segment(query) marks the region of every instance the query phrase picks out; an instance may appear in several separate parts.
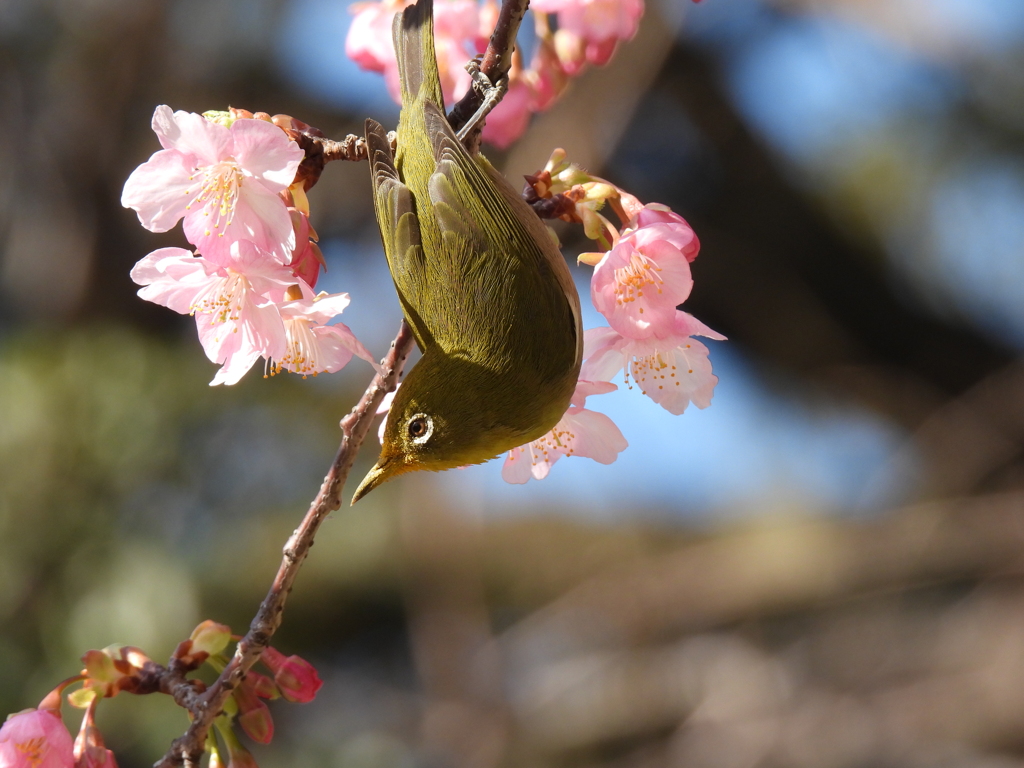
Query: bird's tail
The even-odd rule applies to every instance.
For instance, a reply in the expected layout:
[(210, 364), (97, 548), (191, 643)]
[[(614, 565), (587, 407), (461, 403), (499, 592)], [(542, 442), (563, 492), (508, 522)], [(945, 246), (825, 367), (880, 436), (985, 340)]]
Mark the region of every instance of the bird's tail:
[(396, 14), (393, 24), (393, 37), (399, 69), (402, 101), (403, 105), (412, 104), (417, 98), (432, 102), (444, 110), (443, 97), (435, 53), (433, 30), (433, 0), (418, 0), (416, 4), (408, 7), (400, 14)]

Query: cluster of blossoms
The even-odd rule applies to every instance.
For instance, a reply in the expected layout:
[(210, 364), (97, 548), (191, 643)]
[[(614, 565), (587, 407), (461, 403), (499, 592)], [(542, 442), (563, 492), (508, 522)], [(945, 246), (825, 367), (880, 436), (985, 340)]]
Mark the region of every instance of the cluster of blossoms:
[[(378, 368), (367, 350), (344, 324), (326, 324), (349, 304), (348, 294), (313, 293), (323, 261), (308, 220), (307, 177), (298, 171), (305, 154), (293, 138), (308, 127), (292, 118), (241, 112), (192, 114), (157, 107), (152, 126), (164, 147), (127, 180), (122, 199), (151, 231), (167, 231), (183, 218), (185, 235), (198, 251), (164, 247), (146, 256), (131, 270), (142, 297), (196, 318), (200, 340), (209, 358), (222, 365), (211, 384), (235, 384), (261, 356), (269, 375), (286, 369), (305, 375), (337, 371), (356, 355)], [(673, 414), (681, 414), (691, 402), (703, 409), (709, 405), (717, 379), (711, 371), (707, 347), (694, 337), (725, 338), (677, 307), (689, 297), (693, 283), (689, 266), (699, 252), (699, 240), (683, 217), (658, 204), (643, 205), (637, 198), (567, 162), (564, 151), (556, 150), (543, 171), (528, 178), (526, 197), (538, 208), (583, 225), (585, 233), (606, 250), (581, 255), (580, 261), (594, 267), (590, 299), (609, 325), (585, 331), (584, 364), (571, 405), (557, 427), (540, 439), (509, 452), (502, 475), (511, 484), (544, 478), (560, 456), (576, 455), (611, 464), (628, 443), (609, 417), (586, 408), (586, 398), (617, 389), (611, 380), (621, 371), (625, 380)], [(601, 211), (607, 204), (623, 224), (621, 232)]]
[(368, 351), (344, 324), (326, 324), (349, 304), (348, 294), (313, 293), (324, 261), (311, 226), (306, 191), (312, 179), (295, 177), (305, 154), (294, 138), (309, 126), (284, 115), (273, 116), (236, 110), (200, 115), (159, 106), (151, 124), (163, 148), (132, 173), (123, 189), (122, 204), (135, 210), (143, 227), (155, 232), (166, 232), (183, 219), (184, 234), (196, 252), (174, 247), (155, 250), (136, 264), (131, 274), (142, 298), (195, 316), (199, 337), (209, 359), (222, 365), (211, 384), (234, 384), (262, 357), (269, 375), (286, 369), (305, 376), (340, 370), (355, 355), (375, 364)]
[[(161, 680), (168, 670), (149, 659), (140, 649), (129, 646), (111, 646), (105, 649), (88, 651), (82, 658), (84, 666), (80, 674), (64, 681), (46, 696), (37, 708), (11, 715), (0, 729), (0, 765), (4, 768), (118, 768), (114, 755), (105, 745), (95, 720), (98, 702), (122, 692), (141, 694), (162, 692)], [(298, 656), (286, 657), (275, 649), (267, 647), (260, 658), (273, 677), (250, 671), (232, 694), (224, 711), (214, 722), (219, 739), (210, 731), (206, 745), (212, 767), (256, 768), (255, 760), (240, 742), (233, 729), (236, 724), (251, 738), (260, 743), (269, 743), (273, 735), (273, 723), (264, 700), (280, 698), (301, 703), (312, 701), (322, 684), (314, 668)], [(205, 620), (175, 651), (171, 662), (178, 674), (194, 671), (207, 662), (219, 673), (228, 662), (224, 652), (231, 640), (238, 640), (225, 625)], [(70, 705), (85, 710), (78, 736), (73, 740), (61, 718), (61, 703), (66, 690), (77, 683), (83, 684), (66, 696)], [(197, 693), (205, 689), (201, 681), (191, 679), (190, 684)], [(228, 763), (221, 756), (226, 750)]]
[[(673, 414), (682, 414), (691, 402), (699, 408), (709, 407), (717, 378), (712, 372), (708, 348), (693, 336), (722, 340), (726, 338), (677, 307), (689, 297), (693, 284), (689, 265), (698, 255), (699, 241), (685, 219), (660, 204), (643, 205), (633, 196), (567, 162), (564, 151), (556, 149), (543, 172), (528, 178), (527, 196), (535, 201), (557, 201), (562, 218), (583, 224), (586, 234), (606, 247), (607, 251), (581, 254), (579, 262), (595, 266), (591, 282), (591, 301), (609, 324), (585, 331), (583, 367), (571, 406), (555, 428), (540, 439), (510, 451), (501, 472), (507, 482), (524, 484), (532, 477), (542, 480), (561, 456), (574, 455), (588, 457), (606, 465), (628, 446), (620, 430), (607, 416), (584, 408), (586, 397), (617, 389), (610, 381), (621, 372), (628, 387), (634, 382), (642, 393)], [(606, 203), (615, 210), (624, 225), (621, 232), (599, 211)]]
[[(534, 0), (531, 5), (535, 21), (534, 53), (528, 67), (524, 67), (517, 50), (509, 75), (509, 89), (504, 98), (488, 116), (483, 132), (483, 139), (501, 148), (509, 146), (525, 131), (531, 114), (549, 108), (565, 90), (570, 78), (581, 73), (587, 64), (603, 65), (610, 59), (619, 42), (632, 39), (644, 10), (643, 0)], [(471, 79), (464, 67), (467, 59), (483, 53), (499, 12), (497, 0), (437, 0), (434, 5), (435, 23), (435, 43), (444, 96), (448, 103), (458, 100), (470, 87)], [(346, 54), (364, 69), (383, 73), (390, 93), (396, 101), (400, 100), (399, 81), (391, 31), (392, 17), (414, 0), (376, 0), (352, 5), (355, 15), (346, 42)]]

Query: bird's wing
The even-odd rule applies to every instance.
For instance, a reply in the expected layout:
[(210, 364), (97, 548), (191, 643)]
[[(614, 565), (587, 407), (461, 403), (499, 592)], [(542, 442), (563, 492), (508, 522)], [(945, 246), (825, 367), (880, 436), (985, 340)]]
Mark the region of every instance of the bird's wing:
[(366, 119), (365, 130), (373, 187), (374, 205), (386, 256), (406, 318), (411, 325), (420, 349), (425, 349), (433, 340), (427, 327), (414, 308), (422, 305), (422, 293), (427, 286), (420, 230), (410, 190), (401, 180), (395, 166), (390, 143), (383, 127), (376, 120)]
[[(427, 102), (424, 106), (426, 135), (430, 137), (436, 167), (426, 186), (444, 247), (442, 259), (431, 255), (427, 268), (440, 284), (473, 286), (474, 294), (445, 300), (430, 319), (439, 343), (459, 344), (470, 358), (485, 349), (490, 364), (528, 365), (564, 371), (574, 364), (582, 338), (578, 317), (578, 299), (564, 260), (533, 211), (523, 204), (523, 211), (516, 211), (497, 187), (497, 181), (471, 157), (458, 140), (439, 107)], [(529, 230), (522, 218), (535, 218), (539, 232)], [(537, 333), (547, 327), (551, 333)]]

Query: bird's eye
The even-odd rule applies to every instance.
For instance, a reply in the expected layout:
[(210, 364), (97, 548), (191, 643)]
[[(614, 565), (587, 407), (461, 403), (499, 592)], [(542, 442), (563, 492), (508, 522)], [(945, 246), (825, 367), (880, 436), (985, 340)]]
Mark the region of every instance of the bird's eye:
[(418, 444), (422, 444), (431, 436), (433, 429), (433, 423), (429, 416), (421, 414), (417, 414), (408, 422), (408, 433), (413, 442)]

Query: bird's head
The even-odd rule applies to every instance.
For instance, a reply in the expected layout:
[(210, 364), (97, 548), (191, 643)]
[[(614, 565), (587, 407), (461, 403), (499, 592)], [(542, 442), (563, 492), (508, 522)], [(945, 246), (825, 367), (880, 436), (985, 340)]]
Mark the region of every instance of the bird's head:
[(421, 470), (438, 471), (487, 461), (523, 441), (495, 420), (493, 410), (480, 394), (493, 391), (493, 386), (487, 386), (488, 373), (477, 366), (448, 358), (441, 360), (426, 355), (413, 369), (397, 392), (388, 414), (380, 457), (353, 495), (352, 504), (383, 483), (406, 472)]

